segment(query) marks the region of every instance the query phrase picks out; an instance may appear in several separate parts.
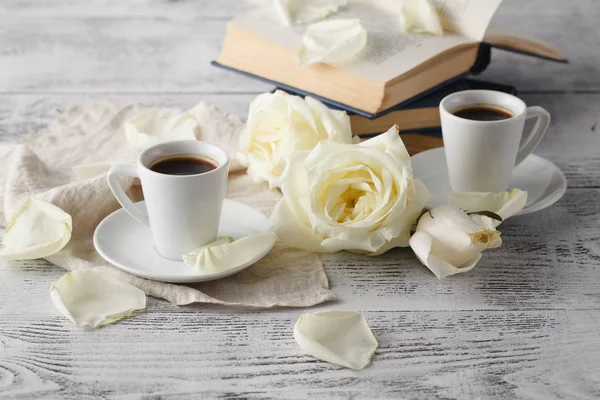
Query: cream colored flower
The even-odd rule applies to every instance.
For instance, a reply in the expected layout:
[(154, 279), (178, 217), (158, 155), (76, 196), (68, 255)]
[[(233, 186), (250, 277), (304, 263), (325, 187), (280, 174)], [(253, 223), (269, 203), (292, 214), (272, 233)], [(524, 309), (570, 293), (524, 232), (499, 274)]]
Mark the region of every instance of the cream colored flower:
[(329, 140), (344, 143), (352, 143), (352, 137), (349, 118), (345, 112), (329, 109), (320, 102), (310, 97), (303, 99), (298, 96), (294, 96), (280, 91), (273, 93), (265, 93), (260, 95), (251, 102), (247, 123), (240, 137), (240, 152), (237, 157), (242, 165), (248, 168), (248, 174), (252, 176), (255, 181), (267, 181), (270, 187), (280, 187), (280, 179), (286, 164), (286, 158), (296, 150), (312, 150), (321, 140)]
[(127, 283), (123, 282), (118, 278), (100, 270), (94, 268), (90, 269), (82, 269), (69, 272), (51, 285), (51, 298), (57, 310), (79, 327), (90, 328), (97, 328), (114, 322), (131, 315), (134, 311), (144, 309), (146, 304), (146, 297), (143, 291)]
[(177, 140), (190, 140), (195, 139), (200, 129), (199, 124), (195, 117), (190, 112), (185, 112), (181, 113), (169, 110), (158, 110), (145, 112), (125, 123), (125, 134), (128, 142), (135, 150), (142, 151), (149, 147), (163, 142)]
[(11, 217), (2, 240), (3, 247), (0, 251), (0, 260), (22, 260), (42, 258), (49, 256), (58, 252), (68, 243), (71, 237), (72, 225), (72, 220), (71, 216), (55, 205), (28, 197)]
[(398, 129), (395, 125), (386, 133), (356, 145), (322, 141), (313, 151), (297, 151), (291, 155), (282, 178), (283, 199), (278, 203), (270, 219), (271, 228), (285, 244), (310, 251), (331, 253), (343, 250), (378, 255), (394, 247), (407, 246), (412, 225), (431, 196), (424, 184), (413, 178), (410, 163), (410, 158), (398, 133)]
[(430, 0), (400, 0), (400, 17), (403, 30), (407, 33), (427, 34), (439, 36), (443, 35), (444, 33), (441, 21), (437, 10), (434, 3)]
[(214, 242), (193, 251), (183, 256), (183, 260), (186, 265), (196, 269), (203, 274), (210, 274), (224, 271), (228, 269), (234, 268), (246, 263), (256, 261), (272, 248), (277, 238), (275, 234), (271, 232), (262, 232), (245, 237), (235, 241), (234, 242), (232, 237), (223, 237), (218, 239)]
[(299, 52), (299, 62), (301, 66), (305, 67), (322, 62), (327, 64), (338, 65), (344, 64), (354, 59), (364, 48), (367, 42), (367, 31), (361, 23), (359, 19), (339, 19), (335, 20), (328, 20), (315, 23), (308, 27), (302, 39), (302, 43)]
[(288, 25), (299, 25), (317, 21), (335, 13), (342, 7), (347, 5), (347, 0), (274, 0), (274, 7), (276, 12), (284, 24)]
[(322, 360), (356, 370), (362, 369), (369, 364), (378, 346), (377, 342), (364, 318), (359, 312), (347, 311), (325, 311), (321, 312), (309, 313), (300, 316), (294, 328), (294, 337), (298, 344), (307, 354)]
[(487, 217), (473, 218), (457, 207), (449, 205), (444, 205), (425, 212), (418, 222), (416, 231), (410, 239), (410, 245), (420, 261), (436, 275), (440, 280), (448, 276), (469, 271), (473, 269), (482, 256), (482, 250), (499, 247), (502, 243), (499, 233), (495, 228), (491, 219)]
[[(450, 204), (460, 207), (465, 210), (470, 212), (485, 211), (490, 211), (499, 215), (503, 221), (520, 212), (525, 207), (527, 200), (527, 191), (514, 188), (508, 191), (496, 193), (488, 192), (451, 192), (448, 199)], [(493, 221), (497, 227), (502, 221), (495, 221)]]

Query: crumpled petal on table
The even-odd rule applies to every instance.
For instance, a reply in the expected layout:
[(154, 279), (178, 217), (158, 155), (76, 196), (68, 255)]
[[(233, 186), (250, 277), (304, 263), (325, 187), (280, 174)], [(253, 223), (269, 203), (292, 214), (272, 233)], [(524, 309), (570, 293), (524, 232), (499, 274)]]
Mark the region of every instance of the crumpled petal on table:
[(460, 207), (469, 212), (486, 211), (490, 211), (499, 215), (503, 221), (493, 221), (496, 226), (505, 220), (521, 211), (526, 206), (528, 192), (515, 188), (506, 191), (497, 193), (489, 192), (450, 192), (448, 198), (450, 204)]
[(72, 225), (72, 220), (71, 216), (58, 207), (50, 203), (28, 197), (19, 207), (11, 217), (2, 240), (3, 247), (0, 251), (0, 260), (25, 260), (43, 258), (56, 253), (62, 249), (71, 239)]
[(126, 139), (130, 145), (138, 151), (142, 151), (151, 146), (168, 141), (179, 140), (192, 140), (196, 138), (200, 128), (197, 119), (189, 112), (180, 113), (167, 110), (157, 110), (144, 112), (125, 123), (124, 127)]
[(403, 31), (407, 33), (426, 34), (440, 36), (444, 34), (444, 32), (437, 9), (432, 1), (428, 0), (401, 0), (399, 13)]
[(355, 58), (356, 55), (361, 52), (366, 45), (367, 41), (367, 32), (365, 28), (361, 23), (359, 19), (336, 19), (318, 22), (309, 26), (304, 34), (299, 52), (299, 61), (300, 65), (305, 67), (321, 62), (334, 65), (343, 64)]
[(235, 268), (243, 264), (252, 260), (256, 260), (266, 251), (272, 248), (278, 237), (272, 232), (264, 232), (250, 235), (235, 241), (229, 237), (222, 237), (211, 243), (187, 254), (183, 256), (183, 260), (186, 265), (196, 269), (202, 274), (210, 274), (224, 271), (228, 269)]
[(276, 12), (285, 25), (299, 25), (317, 21), (325, 18), (337, 12), (342, 7), (347, 5), (347, 0), (274, 0), (274, 7)]
[(109, 273), (94, 268), (90, 269), (82, 269), (69, 272), (51, 285), (51, 298), (58, 311), (78, 326), (91, 329), (100, 327), (130, 316), (134, 311), (144, 309), (146, 305), (146, 296), (144, 292), (134, 286), (124, 282)]
[(464, 211), (457, 207), (449, 205), (444, 205), (433, 209), (424, 213), (419, 220), (415, 233), (411, 236), (409, 243), (419, 260), (441, 280), (448, 276), (469, 271), (474, 268), (482, 256), (482, 250), (499, 247), (502, 243), (500, 233), (496, 230), (492, 219), (484, 216), (469, 216)]
[(294, 328), (294, 337), (300, 347), (308, 354), (322, 360), (356, 370), (362, 369), (370, 363), (377, 348), (378, 344), (362, 314), (354, 311), (322, 311), (324, 312), (307, 313), (300, 316)]

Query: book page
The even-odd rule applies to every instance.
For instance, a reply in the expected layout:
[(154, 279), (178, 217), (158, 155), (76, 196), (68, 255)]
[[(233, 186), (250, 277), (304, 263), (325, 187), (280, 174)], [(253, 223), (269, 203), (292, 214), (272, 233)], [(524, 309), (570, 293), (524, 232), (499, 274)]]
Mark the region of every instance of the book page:
[[(454, 47), (476, 42), (453, 32), (438, 37), (415, 35), (408, 35), (402, 32), (398, 14), (378, 6), (378, 2), (371, 0), (353, 0), (343, 10), (330, 17), (332, 19), (359, 18), (368, 31), (368, 39), (366, 48), (356, 58), (353, 62), (341, 66), (346, 70), (369, 79), (384, 83), (395, 78), (425, 62), (439, 54)], [(233, 20), (232, 23), (238, 27), (294, 51), (299, 48), (306, 26), (289, 27), (284, 25), (279, 19), (271, 3)]]
[(502, 1), (503, 0), (433, 0), (440, 15), (444, 29), (449, 30), (476, 41), (482, 41), (492, 18)]

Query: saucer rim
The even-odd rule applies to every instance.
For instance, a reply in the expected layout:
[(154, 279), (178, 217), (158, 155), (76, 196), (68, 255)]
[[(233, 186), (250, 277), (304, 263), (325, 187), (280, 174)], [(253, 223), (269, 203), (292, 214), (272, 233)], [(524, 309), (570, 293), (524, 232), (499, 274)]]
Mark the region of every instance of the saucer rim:
[[(558, 166), (551, 161), (541, 156), (535, 154), (531, 154), (522, 162), (525, 162), (529, 159), (536, 159), (545, 164), (552, 169), (552, 175), (557, 174), (560, 179), (561, 186), (550, 195), (523, 208), (520, 212), (516, 213), (515, 216), (521, 215), (525, 215), (539, 211), (540, 211), (551, 206), (560, 200), (566, 192), (568, 184), (565, 174)], [(439, 147), (420, 152), (411, 156), (411, 164), (413, 163), (415, 158), (434, 157), (438, 157), (440, 156), (434, 153), (444, 153), (444, 147)], [(432, 208), (431, 204), (427, 204), (426, 208)], [(415, 175), (416, 180), (421, 178)]]
[[(99, 223), (94, 232), (93, 239), (94, 250), (107, 262), (114, 267), (138, 277), (154, 281), (179, 284), (184, 283), (195, 283), (206, 282), (224, 278), (240, 272), (256, 263), (266, 256), (273, 248), (274, 244), (260, 254), (237, 267), (228, 269), (220, 272), (209, 274), (198, 274), (190, 267), (190, 275), (179, 277), (158, 276), (153, 274), (147, 274), (130, 267), (108, 255), (99, 244), (100, 243), (99, 234), (104, 225), (108, 223), (109, 219), (114, 218), (116, 214), (127, 213), (123, 208), (119, 208), (108, 215)], [(248, 208), (261, 215), (268, 221), (267, 217), (257, 209), (235, 200), (228, 199), (224, 199), (224, 205), (223, 210), (225, 210), (225, 204), (227, 203)], [(146, 204), (143, 200), (135, 203), (136, 205), (141, 204)], [(183, 264), (183, 261), (168, 260), (171, 262), (179, 262)]]

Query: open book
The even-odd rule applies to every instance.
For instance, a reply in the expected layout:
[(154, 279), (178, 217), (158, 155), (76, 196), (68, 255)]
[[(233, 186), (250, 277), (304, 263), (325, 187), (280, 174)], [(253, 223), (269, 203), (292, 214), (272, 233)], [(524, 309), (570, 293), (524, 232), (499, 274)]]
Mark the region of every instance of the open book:
[(308, 94), (315, 94), (332, 100), (364, 115), (373, 116), (456, 77), (468, 73), (477, 60), (481, 42), (507, 49), (559, 61), (564, 61), (559, 51), (552, 46), (531, 40), (505, 35), (486, 35), (487, 28), (501, 0), (435, 0), (446, 33), (442, 36), (408, 35), (402, 32), (398, 15), (397, 2), (393, 0), (350, 0), (346, 8), (328, 18), (359, 18), (368, 31), (367, 46), (352, 63), (341, 66), (328, 65), (323, 63), (304, 68), (298, 64), (297, 52), (306, 26), (288, 27), (279, 20), (271, 2), (229, 22), (221, 53), (217, 60), (218, 65), (258, 77), (282, 86), (286, 86)]

